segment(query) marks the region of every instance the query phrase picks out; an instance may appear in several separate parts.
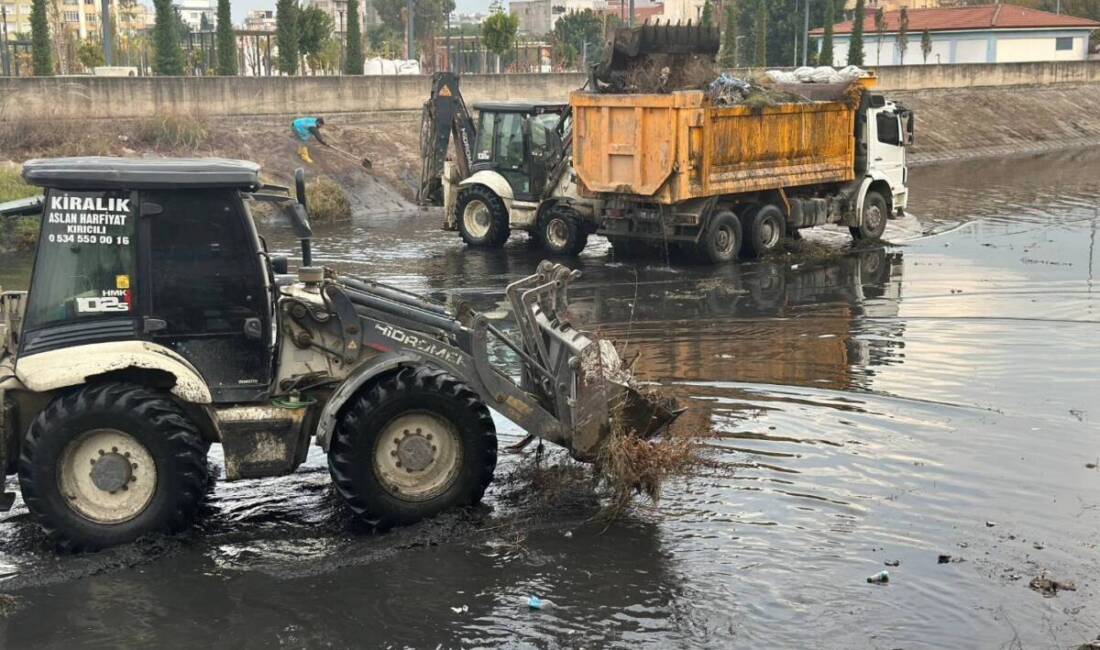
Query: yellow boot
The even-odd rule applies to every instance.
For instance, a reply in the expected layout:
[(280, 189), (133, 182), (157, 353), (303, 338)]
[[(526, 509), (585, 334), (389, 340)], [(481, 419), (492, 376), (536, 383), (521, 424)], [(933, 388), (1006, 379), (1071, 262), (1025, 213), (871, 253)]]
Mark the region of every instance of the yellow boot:
[(299, 157), (305, 162), (309, 164), (313, 164), (315, 162), (310, 158), (308, 147), (304, 145), (299, 147), (298, 152)]

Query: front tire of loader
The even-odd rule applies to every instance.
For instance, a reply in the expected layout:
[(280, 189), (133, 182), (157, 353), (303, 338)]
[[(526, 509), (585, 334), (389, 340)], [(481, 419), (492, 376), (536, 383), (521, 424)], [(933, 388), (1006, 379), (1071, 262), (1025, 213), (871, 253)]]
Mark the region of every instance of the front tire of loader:
[(482, 185), (475, 185), (461, 190), (457, 200), (455, 218), (461, 238), (469, 245), (476, 247), (498, 248), (506, 242), (510, 234), (507, 209), (502, 200), (493, 191)]
[(23, 500), (58, 548), (70, 552), (91, 551), (133, 541), (147, 533), (176, 533), (192, 525), (208, 487), (209, 473), (206, 457), (208, 444), (201, 439), (197, 427), (180, 408), (163, 394), (134, 384), (112, 383), (87, 386), (57, 398), (33, 422), (21, 447), (19, 478)]
[(587, 246), (588, 234), (585, 230), (579, 216), (572, 209), (559, 207), (548, 210), (539, 218), (537, 236), (545, 251), (553, 255), (576, 256)]
[(379, 380), (345, 406), (329, 448), (329, 468), (337, 491), (359, 518), (379, 529), (413, 523), (453, 507), (477, 504), (493, 477), (497, 458), (496, 430), (487, 407), (468, 386), (444, 371), (428, 367), (406, 368)]

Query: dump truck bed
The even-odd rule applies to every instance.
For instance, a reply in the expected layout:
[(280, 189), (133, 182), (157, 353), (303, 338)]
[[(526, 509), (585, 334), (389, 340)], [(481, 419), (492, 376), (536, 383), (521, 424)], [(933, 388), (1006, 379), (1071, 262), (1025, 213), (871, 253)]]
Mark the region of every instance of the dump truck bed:
[(592, 195), (616, 194), (628, 199), (668, 205), (701, 198), (823, 183), (844, 182), (854, 180), (855, 147), (854, 130), (855, 111), (843, 102), (827, 101), (782, 104), (756, 109), (746, 106), (711, 106), (702, 91), (680, 91), (667, 94), (601, 94), (581, 92), (572, 93), (574, 166), (583, 190)]

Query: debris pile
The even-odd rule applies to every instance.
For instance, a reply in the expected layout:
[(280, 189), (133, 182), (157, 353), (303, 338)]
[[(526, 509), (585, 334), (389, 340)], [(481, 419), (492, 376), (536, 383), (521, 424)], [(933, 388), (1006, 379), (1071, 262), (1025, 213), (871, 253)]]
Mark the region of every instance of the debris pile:
[(814, 67), (806, 66), (800, 67), (792, 71), (775, 69), (768, 70), (765, 74), (772, 82), (782, 84), (807, 83), (832, 84), (851, 83), (863, 77), (868, 73), (856, 66), (850, 65), (838, 70), (830, 66), (822, 66)]

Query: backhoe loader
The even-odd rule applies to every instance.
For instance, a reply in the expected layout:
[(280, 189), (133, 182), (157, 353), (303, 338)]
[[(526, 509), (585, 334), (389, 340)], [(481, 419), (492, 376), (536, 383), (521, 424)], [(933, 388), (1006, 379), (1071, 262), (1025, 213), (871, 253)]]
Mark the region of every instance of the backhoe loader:
[[(0, 293), (0, 467), (3, 478), (16, 473), (24, 503), (61, 550), (92, 550), (127, 542), (147, 533), (180, 531), (191, 523), (208, 488), (207, 452), (212, 442), (223, 445), (227, 481), (290, 474), (304, 461), (311, 440), (325, 449), (335, 489), (357, 515), (377, 528), (403, 524), (479, 500), (493, 476), (498, 448), (490, 407), (539, 439), (563, 445), (579, 460), (593, 460), (616, 417), (639, 435), (652, 435), (676, 415), (638, 390), (611, 343), (575, 329), (565, 316), (568, 286), (579, 273), (548, 262), (506, 288), (518, 341), (467, 306), (453, 309), (384, 284), (313, 265), (303, 174), (297, 174), (295, 191), (262, 183), (257, 164), (219, 159), (72, 158), (28, 161), (23, 168), (24, 180), (45, 190), (39, 199), (0, 206), (0, 214), (41, 212), (41, 229), (29, 292)], [(292, 277), (286, 258), (270, 255), (254, 227), (250, 205), (272, 203), (291, 224), (302, 244), (302, 265)], [(517, 377), (505, 372), (499, 348), (517, 363)], [(10, 509), (15, 494), (6, 493), (0, 508)]]

